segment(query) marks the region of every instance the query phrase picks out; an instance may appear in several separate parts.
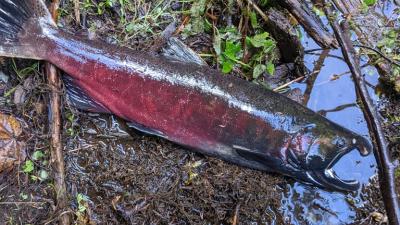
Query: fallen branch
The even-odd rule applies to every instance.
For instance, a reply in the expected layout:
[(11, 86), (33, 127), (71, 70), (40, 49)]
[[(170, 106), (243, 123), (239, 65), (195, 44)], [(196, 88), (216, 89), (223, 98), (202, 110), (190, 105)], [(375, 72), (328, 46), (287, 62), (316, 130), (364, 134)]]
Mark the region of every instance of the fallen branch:
[(374, 106), (372, 101), (369, 96), (366, 84), (360, 68), (359, 59), (356, 53), (350, 37), (350, 30), (347, 21), (345, 21), (340, 25), (335, 19), (331, 4), (325, 0), (324, 9), (326, 14), (330, 20), (330, 23), (335, 33), (341, 47), (343, 55), (352, 73), (353, 79), (355, 83), (357, 94), (363, 105), (362, 109), (368, 124), (371, 135), (373, 137), (375, 146), (374, 153), (378, 163), (380, 176), (379, 176), (381, 192), (382, 192), (383, 200), (389, 220), (390, 224), (395, 225), (400, 225), (400, 212), (398, 199), (395, 188), (395, 184), (394, 173), (396, 165), (392, 161), (388, 150), (388, 146), (382, 129), (377, 110)]
[[(61, 131), (61, 100), (59, 91), (61, 88), (61, 82), (59, 74), (56, 67), (50, 63), (46, 63), (45, 66), (46, 74), (48, 78), (48, 83), (50, 87), (51, 91), (50, 100), (50, 108), (51, 114), (49, 120), (50, 124), (51, 140), (51, 164), (53, 168), (54, 178), (55, 182), (54, 182), (56, 194), (57, 209), (64, 210), (67, 206), (67, 200), (65, 178), (64, 159), (62, 150)], [(50, 7), (50, 11), (55, 21), (57, 18), (57, 12), (59, 5), (59, 0), (53, 0), (53, 1)], [(71, 224), (69, 214), (61, 214), (59, 224), (62, 225), (67, 225)]]
[(320, 46), (324, 48), (333, 48), (331, 47), (337, 48), (338, 46), (337, 42), (333, 36), (323, 28), (322, 24), (317, 21), (315, 16), (313, 16), (313, 12), (309, 9), (307, 7), (305, 3), (301, 3), (297, 0), (282, 0), (278, 2), (292, 14), (302, 26), (306, 31)]

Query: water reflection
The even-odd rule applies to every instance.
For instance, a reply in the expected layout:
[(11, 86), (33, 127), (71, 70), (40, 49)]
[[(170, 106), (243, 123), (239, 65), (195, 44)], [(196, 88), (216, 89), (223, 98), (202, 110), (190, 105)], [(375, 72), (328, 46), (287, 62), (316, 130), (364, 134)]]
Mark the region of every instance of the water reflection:
[[(363, 206), (363, 202), (360, 191), (354, 194), (348, 193), (330, 192), (302, 184), (298, 182), (294, 182), (287, 185), (284, 189), (282, 196), (282, 214), (288, 224), (345, 224), (353, 222), (357, 219), (357, 207)], [(327, 118), (341, 125), (366, 137), (369, 139), (368, 128), (361, 110), (357, 103), (355, 88), (350, 74), (343, 75), (332, 79), (337, 75), (346, 73), (349, 70), (345, 62), (336, 57), (328, 56), (325, 60), (324, 65), (315, 81), (306, 106), (315, 111), (323, 112)], [(371, 177), (377, 173), (376, 161), (373, 154), (363, 158), (357, 151), (352, 151), (341, 159), (333, 168), (339, 177), (346, 179), (354, 179), (359, 180), (364, 187), (368, 185)], [(318, 55), (306, 55), (306, 65), (311, 72), (314, 67), (314, 62), (318, 60)], [(374, 75), (365, 77), (372, 86), (377, 84), (377, 74)], [(291, 86), (293, 88), (300, 88), (304, 93), (307, 89), (307, 83), (298, 83)], [(308, 49), (312, 49), (318, 47), (309, 39), (306, 44)], [(335, 50), (328, 53), (331, 55), (342, 57), (340, 50)], [(370, 93), (374, 95), (374, 90), (370, 88)], [(371, 97), (376, 101), (378, 99), (375, 95)]]

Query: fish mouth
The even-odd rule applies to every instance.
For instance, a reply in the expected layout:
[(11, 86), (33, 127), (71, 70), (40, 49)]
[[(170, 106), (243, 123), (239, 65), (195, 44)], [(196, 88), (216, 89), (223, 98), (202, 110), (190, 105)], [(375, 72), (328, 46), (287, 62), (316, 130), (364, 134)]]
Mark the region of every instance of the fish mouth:
[(351, 192), (356, 191), (360, 188), (360, 184), (358, 181), (354, 180), (341, 179), (336, 173), (333, 169), (333, 166), (346, 154), (353, 150), (357, 149), (360, 153), (360, 154), (364, 156), (369, 154), (365, 150), (358, 147), (349, 147), (343, 150), (327, 165), (326, 169), (320, 170), (316, 170), (306, 171), (306, 177), (316, 185), (327, 189), (347, 192), (349, 191)]
[(311, 171), (307, 171), (306, 174), (308, 178), (312, 181), (312, 183), (316, 185), (327, 189), (341, 191), (347, 192), (349, 191), (351, 192), (356, 191), (360, 188), (360, 184), (358, 181), (354, 180), (345, 180), (338, 177), (333, 169), (324, 169), (326, 170)]

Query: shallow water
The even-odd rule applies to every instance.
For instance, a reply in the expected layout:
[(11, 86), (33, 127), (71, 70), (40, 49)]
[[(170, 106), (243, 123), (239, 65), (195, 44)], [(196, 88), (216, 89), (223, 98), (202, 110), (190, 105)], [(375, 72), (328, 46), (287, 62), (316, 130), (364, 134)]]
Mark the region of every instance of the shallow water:
[[(358, 219), (356, 209), (363, 206), (364, 202), (361, 198), (361, 193), (370, 184), (370, 178), (377, 174), (376, 161), (372, 153), (366, 157), (362, 157), (357, 150), (353, 150), (338, 161), (333, 168), (339, 177), (346, 179), (354, 179), (360, 181), (364, 188), (355, 194), (347, 194), (336, 192), (330, 192), (308, 186), (298, 182), (294, 182), (287, 185), (282, 195), (282, 213), (289, 224), (341, 224), (354, 222)], [(350, 73), (346, 74), (335, 80), (331, 80), (333, 76), (345, 73), (349, 70), (345, 62), (337, 58), (328, 56), (316, 80), (311, 92), (307, 107), (317, 112), (325, 110), (327, 118), (369, 139), (368, 128), (360, 107), (357, 104), (355, 89)], [(367, 81), (374, 86), (378, 83), (377, 74), (371, 74), (370, 70), (375, 71), (372, 67), (366, 67), (363, 72), (368, 71), (366, 78)], [(307, 55), (305, 59), (307, 68), (312, 71), (314, 67), (313, 63), (318, 60), (319, 56), (313, 55)], [(304, 92), (307, 87), (306, 82), (293, 84), (290, 88), (299, 88)], [(306, 49), (311, 49), (318, 48), (312, 40), (305, 42)], [(340, 50), (332, 50), (329, 54), (342, 57)], [(373, 99), (377, 100), (374, 89), (369, 89)]]

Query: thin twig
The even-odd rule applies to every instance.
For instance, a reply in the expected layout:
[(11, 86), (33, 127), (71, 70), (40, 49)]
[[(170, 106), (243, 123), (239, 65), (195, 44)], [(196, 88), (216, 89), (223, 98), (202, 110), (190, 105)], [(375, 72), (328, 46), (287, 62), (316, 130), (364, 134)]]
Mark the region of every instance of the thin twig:
[(272, 90), (276, 92), (282, 89), (287, 87), (292, 84), (301, 80), (305, 78), (305, 76), (300, 76), (302, 77), (299, 77), (282, 85)]
[(239, 204), (235, 207), (235, 211), (234, 216), (232, 221), (232, 225), (237, 225), (239, 220), (239, 214), (240, 204)]
[(270, 21), (269, 20), (268, 16), (256, 5), (258, 4), (256, 4), (251, 0), (246, 0), (250, 6), (252, 6), (263, 19), (266, 22)]
[[(333, 58), (341, 60), (345, 62), (345, 59), (339, 56), (332, 54), (328, 54), (327, 57)], [(314, 55), (319, 56), (323, 53), (304, 53), (307, 55)]]
[(22, 202), (22, 201), (20, 202), (0, 202), (0, 205), (23, 205), (21, 204), (29, 205), (44, 204), (48, 203), (46, 202), (30, 202), (32, 201), (26, 202)]
[(400, 62), (398, 62), (390, 58), (380, 51), (374, 48), (364, 45), (355, 44), (354, 46), (357, 47), (364, 48), (372, 51), (378, 54), (383, 58), (392, 64), (396, 65), (396, 66), (400, 67)]
[[(53, 169), (57, 204), (57, 208), (62, 210), (67, 207), (67, 194), (65, 180), (65, 172), (64, 159), (62, 150), (61, 129), (61, 98), (58, 90), (61, 90), (61, 82), (59, 74), (56, 67), (50, 63), (46, 63), (45, 67), (49, 85), (51, 90), (50, 105), (51, 115), (49, 119), (50, 123), (51, 141), (51, 162)], [(57, 13), (59, 6), (59, 0), (53, 0), (50, 9), (52, 16), (55, 21), (57, 20)], [(60, 215), (59, 225), (68, 225), (72, 223), (68, 214)]]
[(392, 162), (385, 137), (377, 111), (372, 101), (369, 96), (367, 87), (360, 67), (359, 60), (350, 37), (350, 33), (349, 24), (345, 20), (341, 27), (335, 19), (332, 7), (332, 5), (325, 0), (324, 9), (326, 14), (330, 19), (330, 23), (335, 33), (341, 47), (343, 54), (352, 73), (358, 97), (361, 101), (363, 105), (362, 109), (368, 125), (369, 129), (374, 140), (374, 153), (378, 163), (380, 175), (379, 177), (381, 190), (386, 211), (391, 225), (400, 225), (400, 211), (398, 198), (395, 186), (394, 172), (396, 165)]

